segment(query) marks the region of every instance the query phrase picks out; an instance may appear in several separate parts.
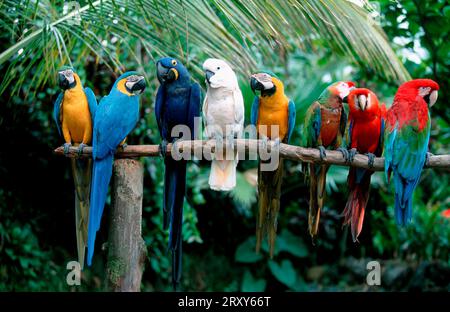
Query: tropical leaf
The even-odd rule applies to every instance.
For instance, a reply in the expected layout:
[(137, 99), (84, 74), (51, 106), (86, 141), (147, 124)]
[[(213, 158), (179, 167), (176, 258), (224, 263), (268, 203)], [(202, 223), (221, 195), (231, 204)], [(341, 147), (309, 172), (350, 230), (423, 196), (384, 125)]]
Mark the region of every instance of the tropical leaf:
[(35, 0), (19, 1), (6, 0), (0, 3), (1, 26), (7, 39), (3, 44), (8, 47), (0, 55), (0, 66), (5, 73), (0, 89), (1, 94), (9, 85), (13, 85), (12, 93), (17, 92), (25, 79), (31, 79), (36, 89), (50, 80), (55, 83), (57, 68), (64, 64), (72, 64), (76, 67), (82, 67), (86, 59), (93, 56), (95, 60), (108, 66), (112, 72), (124, 72), (124, 61), (134, 60), (137, 69), (145, 72), (148, 78), (154, 78), (154, 69), (151, 64), (157, 57), (168, 54), (181, 59), (197, 75), (201, 73), (199, 55), (208, 55), (228, 59), (241, 74), (248, 75), (257, 64), (274, 65), (285, 62), (287, 53), (296, 49), (312, 52), (322, 47), (331, 49), (360, 65), (402, 82), (410, 77), (391, 49), (382, 30), (370, 17), (368, 3), (364, 0), (360, 6), (353, 1), (337, 0), (238, 1), (220, 0), (192, 0), (188, 1), (172, 0), (159, 1), (153, 0), (142, 0), (88, 1), (77, 10), (71, 10), (63, 14), (64, 1)]

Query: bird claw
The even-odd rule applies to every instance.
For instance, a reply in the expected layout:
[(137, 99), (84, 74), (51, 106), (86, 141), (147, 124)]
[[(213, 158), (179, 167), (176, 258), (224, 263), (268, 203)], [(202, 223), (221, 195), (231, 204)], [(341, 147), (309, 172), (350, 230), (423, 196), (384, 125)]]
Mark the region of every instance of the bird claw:
[(428, 167), (429, 165), (430, 157), (435, 155), (429, 152), (427, 152), (426, 155), (425, 166)]
[(160, 155), (164, 158), (166, 157), (167, 149), (167, 144), (168, 144), (167, 140), (162, 140), (160, 144), (159, 145), (159, 149)]
[(350, 148), (349, 155), (349, 161), (350, 163), (354, 161), (354, 158), (356, 154), (358, 154), (357, 150), (356, 148), (352, 148), (351, 150)]
[(342, 147), (338, 147), (340, 148), (336, 148), (338, 149), (336, 150), (341, 152), (344, 159), (346, 163), (350, 163), (349, 154), (348, 150)]
[(321, 145), (319, 146), (318, 147), (320, 154), (320, 159), (323, 160), (326, 158), (326, 150), (324, 146)]
[(70, 147), (73, 145), (70, 143), (64, 143), (63, 148), (64, 148), (63, 152), (64, 150), (64, 155), (67, 155), (69, 153)]
[(369, 168), (373, 168), (374, 164), (374, 161), (376, 156), (372, 153), (367, 153), (365, 154), (368, 158), (368, 164)]
[(77, 150), (78, 156), (79, 157), (81, 157), (83, 152), (84, 147), (88, 146), (87, 145), (83, 143), (81, 143), (78, 147), (78, 152)]
[(121, 145), (120, 146), (122, 150), (122, 152), (124, 152), (128, 145), (129, 144), (125, 143)]

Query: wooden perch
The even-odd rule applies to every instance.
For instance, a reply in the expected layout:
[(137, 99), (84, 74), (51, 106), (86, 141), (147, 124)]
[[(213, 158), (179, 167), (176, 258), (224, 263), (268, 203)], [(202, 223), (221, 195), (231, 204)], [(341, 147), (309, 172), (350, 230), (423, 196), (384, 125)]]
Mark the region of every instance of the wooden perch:
[[(357, 154), (351, 164), (347, 163), (343, 157), (341, 152), (331, 150), (326, 152), (326, 158), (322, 161), (320, 157), (319, 149), (309, 148), (305, 148), (281, 143), (279, 146), (279, 153), (280, 157), (296, 161), (320, 163), (364, 168), (376, 171), (384, 171), (384, 158), (375, 158), (373, 167), (369, 169), (368, 160), (368, 156)], [(192, 141), (179, 141), (177, 144), (180, 152), (188, 152), (195, 155), (200, 155), (209, 160), (215, 149), (215, 140), (201, 141), (203, 140), (196, 140)], [(124, 150), (119, 147), (115, 155), (116, 158), (129, 158), (146, 156), (153, 157), (160, 155), (159, 149), (159, 145), (129, 145)], [(263, 149), (263, 144), (261, 140), (245, 139), (236, 139), (234, 142), (234, 148), (254, 155), (259, 150)], [(450, 168), (450, 155), (435, 155), (430, 157), (429, 161), (428, 168)], [(92, 157), (92, 147), (85, 147), (80, 157)], [(76, 147), (71, 147), (66, 157), (78, 157), (78, 151)], [(62, 146), (53, 151), (59, 155), (64, 155)], [(268, 153), (274, 145), (273, 141), (269, 141), (267, 145)], [(166, 153), (170, 156), (172, 144), (168, 144)], [(226, 144), (224, 143), (223, 149), (226, 150)], [(239, 158), (244, 160), (249, 158)]]
[(112, 202), (110, 216), (110, 225), (108, 243), (107, 284), (107, 289), (111, 291), (130, 292), (135, 292), (140, 291), (141, 282), (146, 254), (146, 250), (145, 243), (141, 236), (142, 211), (143, 189), (143, 164), (137, 160), (131, 159), (117, 159), (114, 163)]

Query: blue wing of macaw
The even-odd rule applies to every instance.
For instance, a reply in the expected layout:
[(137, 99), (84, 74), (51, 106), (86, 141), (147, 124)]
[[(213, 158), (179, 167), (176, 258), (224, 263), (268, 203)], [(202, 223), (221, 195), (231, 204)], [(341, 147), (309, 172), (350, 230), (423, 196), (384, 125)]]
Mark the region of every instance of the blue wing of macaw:
[(57, 127), (58, 132), (61, 136), (62, 135), (61, 122), (61, 107), (63, 102), (64, 92), (60, 92), (54, 104), (53, 114), (53, 118)]
[(259, 98), (260, 97), (256, 96), (255, 97), (252, 104), (251, 111), (251, 124), (255, 126), (257, 125), (259, 110)]
[(294, 102), (291, 100), (290, 99), (288, 106), (288, 142), (289, 142), (293, 132), (295, 126), (296, 116), (296, 108)]
[(388, 128), (385, 132), (384, 137), (384, 152), (383, 152), (385, 160), (385, 176), (388, 183), (390, 182), (390, 176), (392, 169), (393, 155), (394, 143), (397, 133), (398, 124), (397, 124), (391, 129)]
[(97, 100), (93, 91), (88, 87), (87, 86), (84, 90), (87, 98), (88, 103), (92, 121), (94, 121), (97, 108)]
[(163, 128), (163, 119), (162, 121), (163, 115), (163, 107), (165, 99), (165, 90), (163, 85), (162, 85), (158, 88), (157, 92), (155, 104), (155, 115), (159, 131), (160, 134), (162, 138), (167, 140), (168, 138), (163, 135), (162, 126)]
[[(200, 115), (201, 90), (199, 84), (195, 83), (194, 82), (191, 86), (190, 92), (189, 107), (188, 113), (189, 117), (188, 119), (189, 123), (188, 125), (191, 130), (191, 139), (193, 140), (198, 137), (198, 133), (199, 129), (195, 129), (195, 117), (199, 117)], [(199, 122), (200, 123), (196, 126), (198, 127), (201, 123)]]

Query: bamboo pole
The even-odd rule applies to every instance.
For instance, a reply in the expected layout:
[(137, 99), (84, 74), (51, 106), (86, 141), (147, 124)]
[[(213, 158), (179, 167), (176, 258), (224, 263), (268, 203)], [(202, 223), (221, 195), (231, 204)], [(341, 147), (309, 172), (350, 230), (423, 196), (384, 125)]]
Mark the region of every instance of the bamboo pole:
[[(369, 168), (367, 156), (359, 154), (355, 156), (354, 160), (351, 164), (347, 163), (339, 151), (327, 151), (325, 160), (321, 160), (319, 150), (312, 148), (305, 148), (281, 143), (279, 146), (279, 156), (288, 159), (295, 161), (310, 162), (336, 165), (357, 167), (369, 169), (376, 171), (384, 171), (384, 158), (380, 157), (375, 159), (373, 167)], [(203, 157), (209, 160), (216, 147), (214, 140), (204, 141), (198, 139), (193, 141), (182, 141), (177, 143), (180, 152), (185, 152)], [(155, 157), (160, 155), (159, 149), (159, 145), (129, 145), (123, 150), (119, 147), (115, 155), (116, 158), (149, 157)], [(263, 148), (261, 140), (243, 139), (235, 139), (233, 147), (239, 151), (245, 151), (246, 153), (255, 154)], [(444, 155), (435, 155), (430, 157), (427, 168), (441, 168), (448, 169), (450, 166), (450, 154)], [(66, 157), (78, 157), (77, 147), (71, 147)], [(81, 157), (92, 157), (92, 147), (86, 147), (83, 151)], [(63, 147), (58, 147), (54, 152), (59, 155), (63, 155)], [(273, 147), (273, 142), (269, 141), (267, 148), (269, 153)], [(167, 149), (167, 154), (171, 153), (172, 144), (168, 144)], [(226, 149), (225, 142), (223, 148)]]

